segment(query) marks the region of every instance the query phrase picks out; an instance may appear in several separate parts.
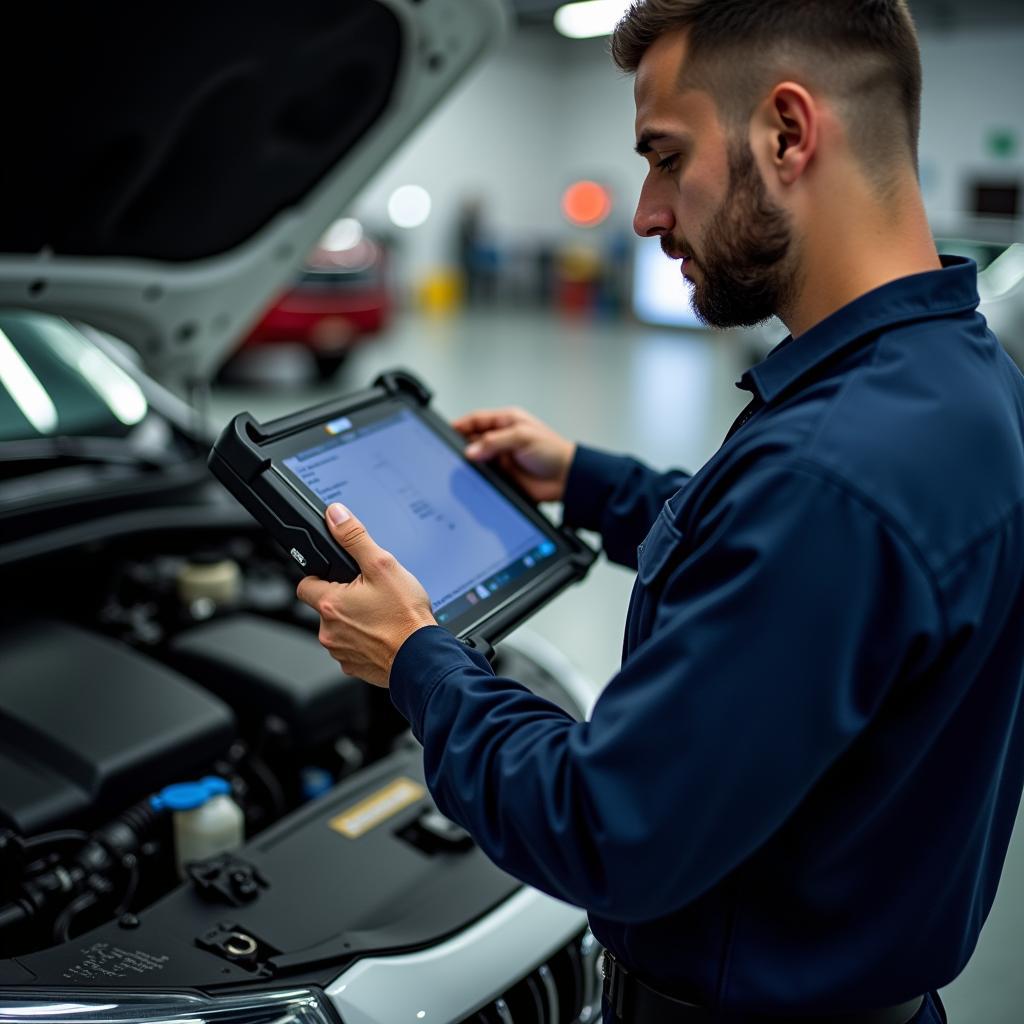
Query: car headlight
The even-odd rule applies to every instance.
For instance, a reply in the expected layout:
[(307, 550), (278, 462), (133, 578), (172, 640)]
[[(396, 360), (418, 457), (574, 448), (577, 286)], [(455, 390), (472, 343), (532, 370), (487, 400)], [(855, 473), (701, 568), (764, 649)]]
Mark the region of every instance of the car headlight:
[(30, 993), (13, 991), (0, 992), (0, 1024), (161, 1024), (281, 1024), (336, 1024), (336, 1019), (325, 996), (309, 990), (302, 990), (211, 998), (187, 994), (136, 994), (120, 992), (100, 992), (80, 990), (35, 990)]

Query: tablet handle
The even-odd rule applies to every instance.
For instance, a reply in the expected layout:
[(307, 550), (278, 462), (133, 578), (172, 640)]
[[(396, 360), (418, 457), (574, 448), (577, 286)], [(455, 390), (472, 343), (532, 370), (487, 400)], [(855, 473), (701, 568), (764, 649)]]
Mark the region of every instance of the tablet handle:
[(381, 388), (390, 394), (404, 393), (410, 395), (420, 404), (425, 406), (429, 404), (433, 396), (431, 392), (419, 378), (409, 371), (402, 369), (396, 369), (381, 374), (373, 382), (374, 387)]
[(493, 664), (496, 652), (493, 646), (486, 640), (479, 636), (470, 635), (461, 640), (466, 646), (480, 653), (486, 658), (488, 662)]

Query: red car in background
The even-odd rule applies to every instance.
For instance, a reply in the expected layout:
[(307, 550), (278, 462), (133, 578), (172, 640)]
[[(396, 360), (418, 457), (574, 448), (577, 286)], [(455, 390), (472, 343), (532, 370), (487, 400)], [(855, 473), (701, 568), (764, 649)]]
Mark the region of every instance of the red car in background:
[(345, 218), (334, 223), (311, 254), (301, 275), (288, 290), (278, 296), (236, 351), (235, 357), (256, 346), (283, 343), (297, 343), (308, 348), (313, 355), (319, 377), (325, 380), (333, 375), (356, 344), (380, 331), (387, 325), (392, 309), (388, 253), (383, 243), (368, 237), (357, 220)]

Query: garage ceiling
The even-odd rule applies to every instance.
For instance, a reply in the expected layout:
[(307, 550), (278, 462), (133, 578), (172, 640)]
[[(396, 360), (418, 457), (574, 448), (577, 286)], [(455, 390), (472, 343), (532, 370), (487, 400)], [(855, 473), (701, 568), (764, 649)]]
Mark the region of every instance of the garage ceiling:
[[(919, 27), (929, 29), (954, 29), (965, 27), (1024, 25), (1024, 4), (1019, 0), (971, 0), (970, 4), (960, 0), (909, 0)], [(550, 23), (553, 12), (564, 0), (508, 0), (521, 23), (529, 24)]]

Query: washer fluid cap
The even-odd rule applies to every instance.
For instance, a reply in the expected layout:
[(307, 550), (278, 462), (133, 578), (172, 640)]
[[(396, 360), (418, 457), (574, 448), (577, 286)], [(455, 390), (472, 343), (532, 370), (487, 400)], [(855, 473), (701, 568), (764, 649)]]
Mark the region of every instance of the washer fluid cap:
[(166, 787), (150, 798), (151, 806), (157, 810), (185, 811), (199, 808), (214, 796), (230, 794), (230, 784), (224, 779), (214, 776), (207, 776), (198, 781), (173, 784)]

